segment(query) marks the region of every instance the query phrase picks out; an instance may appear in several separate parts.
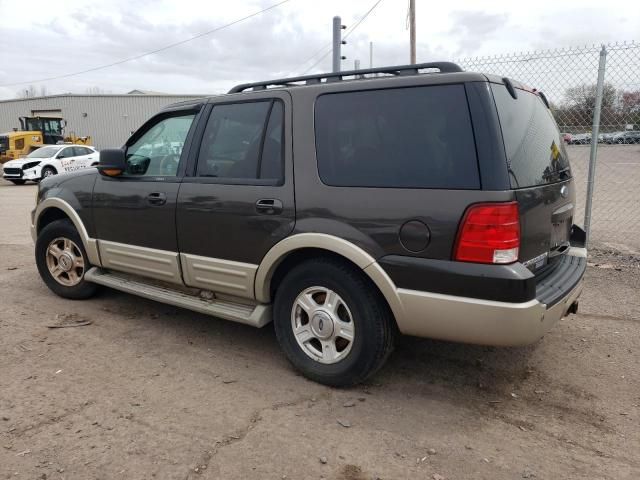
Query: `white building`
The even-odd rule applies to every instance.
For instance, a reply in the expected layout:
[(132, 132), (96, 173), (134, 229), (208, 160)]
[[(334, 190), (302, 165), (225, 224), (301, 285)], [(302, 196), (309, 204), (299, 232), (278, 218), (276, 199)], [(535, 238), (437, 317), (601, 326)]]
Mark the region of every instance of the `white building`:
[(170, 104), (195, 98), (200, 98), (204, 95), (174, 95), (134, 90), (128, 94), (101, 94), (97, 95), (83, 94), (66, 94), (20, 99), (0, 100), (0, 133), (7, 132), (20, 127), (19, 116), (50, 116), (64, 118), (67, 122), (65, 133), (74, 133), (79, 136), (91, 136), (95, 147), (99, 149), (108, 148), (116, 148), (122, 146), (130, 135), (134, 131), (153, 115), (164, 107)]

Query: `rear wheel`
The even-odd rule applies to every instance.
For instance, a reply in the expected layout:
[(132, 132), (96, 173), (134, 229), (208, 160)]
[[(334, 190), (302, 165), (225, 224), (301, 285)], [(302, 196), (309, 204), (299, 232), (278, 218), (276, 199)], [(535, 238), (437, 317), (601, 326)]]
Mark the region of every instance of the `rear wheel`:
[(43, 179), (53, 175), (55, 175), (58, 173), (57, 172), (54, 167), (47, 166), (42, 169), (41, 176)]
[(57, 220), (44, 227), (38, 236), (35, 250), (37, 267), (41, 277), (51, 291), (62, 297), (73, 299), (85, 299), (90, 297), (96, 292), (98, 285), (85, 281), (84, 274), (90, 267), (80, 236), (71, 222), (66, 220)]
[(285, 354), (293, 365), (308, 378), (327, 385), (339, 387), (352, 385), (363, 381), (379, 369), (393, 349), (396, 332), (395, 322), (387, 305), (376, 288), (359, 270), (340, 260), (318, 258), (303, 262), (288, 273), (277, 290), (274, 306), (274, 323), (277, 338)]
[(24, 185), (26, 181), (24, 180), (11, 179), (10, 181), (16, 185)]

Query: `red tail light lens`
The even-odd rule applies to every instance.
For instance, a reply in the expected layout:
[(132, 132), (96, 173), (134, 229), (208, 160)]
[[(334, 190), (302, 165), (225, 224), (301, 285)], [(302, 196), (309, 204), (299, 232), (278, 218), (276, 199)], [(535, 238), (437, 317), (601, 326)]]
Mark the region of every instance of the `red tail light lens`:
[(490, 203), (473, 205), (467, 211), (459, 228), (454, 256), (454, 260), (469, 262), (496, 264), (506, 264), (515, 262), (518, 258), (520, 242), (520, 227), (518, 205), (516, 201), (507, 203)]

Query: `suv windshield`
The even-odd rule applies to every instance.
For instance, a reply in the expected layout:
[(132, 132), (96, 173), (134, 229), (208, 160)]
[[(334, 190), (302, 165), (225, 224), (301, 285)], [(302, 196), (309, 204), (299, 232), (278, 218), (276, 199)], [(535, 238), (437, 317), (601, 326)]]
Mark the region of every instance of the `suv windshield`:
[(36, 150), (28, 155), (27, 158), (48, 158), (52, 157), (59, 151), (61, 147), (56, 147), (50, 146), (52, 147), (43, 147)]
[(516, 100), (511, 96), (504, 85), (491, 84), (500, 120), (504, 141), (512, 188), (521, 188), (547, 184), (569, 179), (571, 175), (568, 159), (564, 144), (557, 126), (550, 111), (536, 94), (518, 89)]

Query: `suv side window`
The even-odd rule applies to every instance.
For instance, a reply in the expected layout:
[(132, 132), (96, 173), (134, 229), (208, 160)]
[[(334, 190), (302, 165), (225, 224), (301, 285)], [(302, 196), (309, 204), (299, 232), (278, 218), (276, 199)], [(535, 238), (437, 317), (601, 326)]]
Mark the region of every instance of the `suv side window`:
[(232, 104), (215, 105), (209, 117), (200, 148), (196, 176), (219, 178), (224, 184), (224, 179), (245, 180), (248, 184), (252, 180), (262, 180), (281, 181), (283, 177), (283, 133), (284, 107), (280, 100), (269, 100)]
[(326, 94), (317, 99), (315, 109), (316, 148), (319, 174), (325, 184), (333, 186), (415, 188), (478, 189), (480, 184), (474, 137), (464, 85), (439, 85)]
[(176, 176), (178, 166), (184, 143), (192, 123), (195, 117), (195, 113), (164, 117), (145, 132), (132, 144), (127, 147), (126, 152), (127, 169), (124, 176)]

